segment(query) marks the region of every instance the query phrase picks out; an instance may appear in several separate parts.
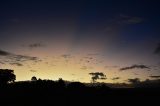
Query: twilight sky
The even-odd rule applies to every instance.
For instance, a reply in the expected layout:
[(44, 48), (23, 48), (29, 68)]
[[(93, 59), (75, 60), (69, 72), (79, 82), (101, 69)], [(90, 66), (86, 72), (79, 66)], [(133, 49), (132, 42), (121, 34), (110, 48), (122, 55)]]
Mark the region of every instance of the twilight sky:
[(54, 79), (62, 78), (66, 80), (75, 81), (90, 82), (90, 77), (88, 73), (93, 72), (104, 72), (108, 78), (102, 82), (126, 82), (127, 79), (135, 78), (139, 78), (142, 80), (154, 78), (149, 76), (160, 76), (160, 5), (160, 1), (156, 0), (1, 0), (0, 3), (0, 68), (5, 69), (3, 68), (14, 69), (17, 77), (17, 81), (22, 80), (30, 80), (32, 76), (44, 79)]

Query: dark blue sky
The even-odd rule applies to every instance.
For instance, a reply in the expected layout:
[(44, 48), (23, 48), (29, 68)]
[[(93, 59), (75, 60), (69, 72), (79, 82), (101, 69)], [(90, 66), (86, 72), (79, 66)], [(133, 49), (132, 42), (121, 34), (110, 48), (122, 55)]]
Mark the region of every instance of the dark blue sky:
[[(160, 23), (159, 18), (160, 20), (159, 9), (159, 1), (155, 0), (152, 1), (148, 0), (120, 0), (122, 1), (114, 0), (75, 0), (61, 0), (55, 1), (45, 0), (16, 0), (12, 1), (6, 0), (2, 0), (0, 4), (0, 8), (1, 12), (0, 21), (1, 25), (0, 26), (2, 31), (9, 29), (8, 26), (11, 26), (15, 24), (14, 22), (18, 21), (17, 22), (22, 20), (24, 25), (28, 26), (34, 24), (33, 27), (40, 27), (39, 29), (46, 27), (46, 29), (56, 21), (75, 21), (75, 22), (79, 28), (78, 28), (77, 32), (78, 34), (76, 35), (78, 39), (84, 36), (83, 33), (86, 33), (94, 30), (95, 32), (94, 28), (99, 30), (105, 27), (109, 24), (110, 25), (121, 24), (117, 22), (120, 21), (124, 21), (122, 16), (127, 16), (131, 18), (133, 17), (137, 17), (142, 19), (141, 23), (137, 25), (119, 25), (119, 27), (125, 27), (121, 29), (123, 34), (122, 37), (123, 38), (130, 42), (133, 39), (137, 40), (137, 38), (143, 39), (143, 37), (147, 38), (145, 37), (152, 38), (149, 36), (155, 37), (159, 39), (159, 31)], [(127, 24), (125, 23), (120, 23), (123, 24)], [(59, 23), (54, 23), (57, 24)], [(45, 25), (43, 26), (40, 25)]]

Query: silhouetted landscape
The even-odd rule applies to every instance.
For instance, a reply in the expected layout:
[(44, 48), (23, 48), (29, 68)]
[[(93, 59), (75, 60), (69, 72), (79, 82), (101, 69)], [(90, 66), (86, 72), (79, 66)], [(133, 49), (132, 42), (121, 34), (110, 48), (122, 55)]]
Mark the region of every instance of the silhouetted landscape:
[(93, 104), (97, 103), (101, 104), (103, 100), (108, 100), (108, 103), (112, 101), (109, 100), (121, 101), (119, 100), (125, 99), (131, 101), (134, 99), (135, 101), (139, 101), (147, 100), (151, 101), (154, 97), (154, 101), (160, 97), (160, 80), (152, 81), (139, 82), (135, 82), (131, 84), (124, 84), (120, 87), (121, 84), (119, 84), (119, 88), (109, 87), (109, 84), (111, 87), (112, 84), (93, 82), (95, 83), (88, 83), (74, 82), (64, 81), (61, 77), (60, 79), (56, 81), (50, 80), (46, 80), (38, 79), (34, 76), (32, 77), (30, 81), (24, 81), (14, 82), (15, 78), (16, 80), (16, 75), (15, 75), (13, 70), (5, 69), (0, 69), (0, 98), (1, 104), (24, 105), (30, 105), (34, 104), (45, 105), (63, 104), (64, 103), (72, 105), (75, 103), (79, 103), (81, 104), (83, 102)]
[(160, 0), (0, 0), (0, 106), (31, 106), (57, 106), (61, 105), (66, 106), (86, 106), (111, 106), (115, 104), (118, 106), (122, 105), (133, 106), (149, 104), (152, 106), (156, 106), (159, 104), (160, 92)]

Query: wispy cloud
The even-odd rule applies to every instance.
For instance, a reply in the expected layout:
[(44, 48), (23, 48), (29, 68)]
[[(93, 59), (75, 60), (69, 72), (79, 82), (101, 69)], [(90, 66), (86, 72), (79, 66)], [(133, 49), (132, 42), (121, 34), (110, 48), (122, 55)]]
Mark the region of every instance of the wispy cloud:
[(34, 43), (27, 45), (22, 45), (23, 47), (27, 47), (31, 49), (38, 48), (45, 47), (46, 45), (40, 42), (36, 43)]
[(128, 25), (137, 24), (144, 22), (143, 21), (143, 19), (139, 17), (126, 15), (125, 14), (121, 14), (117, 16), (110, 21), (110, 24), (107, 24), (107, 28), (106, 26), (105, 31), (107, 33), (113, 34), (117, 34), (117, 32), (118, 32), (123, 28)]
[(156, 54), (160, 54), (160, 42), (157, 46), (157, 47), (154, 52)]
[(10, 53), (2, 50), (0, 50), (0, 56), (7, 56), (12, 55)]
[(0, 57), (2, 57), (4, 58), (0, 61), (5, 64), (6, 63), (10, 64), (11, 65), (23, 66), (22, 62), (30, 61), (37, 62), (41, 60), (37, 57), (28, 56), (24, 55), (20, 55), (9, 52), (2, 50), (0, 50)]
[(82, 66), (80, 69), (85, 70), (93, 69), (93, 67)]
[(60, 56), (64, 58), (67, 59), (73, 57), (69, 54), (64, 54)]
[(145, 65), (136, 65), (138, 64), (127, 67), (120, 68), (120, 71), (126, 70), (137, 69), (150, 69), (150, 67)]
[(90, 56), (97, 56), (101, 54), (98, 53), (90, 53), (86, 55)]
[(94, 57), (90, 57), (86, 56), (86, 57), (83, 58), (85, 59), (92, 60), (93, 58)]
[(10, 63), (11, 65), (22, 66), (24, 65), (20, 63)]
[(139, 17), (132, 16), (121, 14), (119, 18), (119, 21), (118, 22), (122, 24), (137, 24), (143, 22), (143, 19)]
[(141, 82), (139, 78), (136, 78), (132, 79), (128, 79), (128, 83), (129, 82), (133, 84), (136, 84)]
[(29, 70), (32, 72), (38, 72), (35, 70)]
[(31, 48), (44, 47), (45, 45), (41, 43), (33, 43), (35, 44), (30, 44), (29, 47)]
[(156, 76), (149, 76), (150, 78), (154, 78), (159, 79), (160, 77), (160, 75)]
[(116, 77), (112, 78), (112, 80), (117, 80), (121, 78), (119, 77)]

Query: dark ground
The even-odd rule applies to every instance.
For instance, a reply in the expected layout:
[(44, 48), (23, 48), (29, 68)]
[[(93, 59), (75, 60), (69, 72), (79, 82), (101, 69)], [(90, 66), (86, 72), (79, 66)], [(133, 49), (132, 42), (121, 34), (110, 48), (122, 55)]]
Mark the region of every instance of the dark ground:
[(28, 106), (32, 105), (37, 106), (41, 105), (44, 106), (64, 105), (62, 106), (68, 105), (66, 106), (75, 105), (73, 106), (85, 105), (89, 104), (90, 105), (98, 105), (96, 106), (105, 105), (103, 106), (110, 104), (115, 105), (113, 104), (120, 105), (131, 105), (135, 104), (136, 105), (141, 103), (146, 104), (150, 104), (153, 106), (157, 103), (159, 104), (160, 91), (159, 87), (155, 88), (115, 88), (117, 89), (110, 88), (104, 85), (99, 86), (95, 87), (88, 87), (83, 84), (78, 82), (74, 82), (67, 85), (62, 81), (57, 82), (49, 81), (36, 81), (34, 82), (30, 82), (16, 83), (10, 84), (3, 86), (1, 86), (0, 91), (0, 106), (4, 106), (8, 105), (13, 106)]

